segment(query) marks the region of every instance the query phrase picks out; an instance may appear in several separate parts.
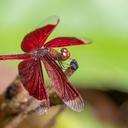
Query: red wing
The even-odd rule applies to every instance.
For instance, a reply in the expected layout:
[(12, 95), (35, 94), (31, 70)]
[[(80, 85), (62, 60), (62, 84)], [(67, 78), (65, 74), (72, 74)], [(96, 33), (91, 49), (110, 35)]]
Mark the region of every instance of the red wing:
[(91, 43), (89, 41), (81, 40), (77, 38), (73, 37), (60, 37), (53, 39), (49, 41), (44, 45), (47, 47), (62, 47), (69, 46), (82, 45), (83, 45)]
[(42, 59), (46, 69), (49, 77), (56, 92), (59, 97), (63, 100), (66, 105), (75, 111), (79, 112), (83, 110), (84, 106), (84, 104), (83, 100), (78, 92), (70, 83), (65, 75), (61, 69), (56, 63), (49, 55), (45, 55)]
[(21, 44), (21, 47), (24, 52), (28, 52), (38, 48), (41, 48), (50, 34), (52, 32), (59, 22), (59, 20), (58, 18), (54, 24), (48, 24), (40, 28), (36, 29), (36, 30), (29, 33), (25, 36)]
[(44, 81), (43, 76), (41, 65), (40, 59), (35, 60), (33, 59), (27, 59), (29, 60), (25, 60), (20, 63), (18, 69), (19, 67), (19, 73), (21, 81), (23, 84), (23, 85), (27, 91), (28, 91), (30, 95), (36, 98), (36, 99), (44, 101), (45, 104), (48, 108), (49, 104), (49, 101), (47, 91), (44, 85), (45, 85)]

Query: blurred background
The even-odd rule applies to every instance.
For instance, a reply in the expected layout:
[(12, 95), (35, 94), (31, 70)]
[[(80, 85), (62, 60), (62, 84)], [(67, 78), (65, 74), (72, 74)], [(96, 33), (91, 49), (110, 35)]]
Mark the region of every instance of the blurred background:
[[(7, 54), (22, 53), (20, 46), (22, 40), (25, 34), (35, 29), (35, 27), (39, 24), (45, 19), (50, 16), (57, 15), (60, 19), (60, 23), (50, 37), (53, 38), (59, 36), (73, 36), (84, 39), (91, 40), (93, 43), (90, 45), (86, 46), (70, 47), (69, 49), (71, 52), (71, 57), (77, 59), (79, 64), (79, 70), (72, 76), (71, 80), (73, 84), (79, 88), (105, 90), (111, 89), (116, 90), (127, 93), (128, 89), (128, 58), (127, 60), (128, 52), (128, 0), (69, 0), (21, 0), (1, 0), (0, 3), (0, 54)], [(88, 103), (85, 107), (85, 111), (81, 113), (77, 113), (70, 110), (68, 108), (58, 116), (55, 123), (52, 128), (116, 128), (117, 126), (110, 122), (105, 122), (100, 120), (96, 115), (96, 110), (94, 109)], [(13, 80), (17, 73), (17, 66), (20, 61), (5, 61), (7, 62), (0, 61), (0, 89), (3, 89), (7, 84)], [(46, 120), (51, 117), (53, 113), (58, 110), (56, 108), (52, 108), (45, 117), (43, 116), (39, 117), (35, 116), (30, 117), (22, 123), (19, 127), (30, 128), (38, 126), (38, 128), (42, 127), (42, 123)], [(49, 83), (48, 79), (45, 80)]]

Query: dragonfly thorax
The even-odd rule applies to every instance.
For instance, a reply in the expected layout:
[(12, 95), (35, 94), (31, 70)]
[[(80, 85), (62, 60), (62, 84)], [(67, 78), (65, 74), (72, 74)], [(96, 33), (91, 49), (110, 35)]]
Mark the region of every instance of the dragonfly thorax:
[(37, 49), (31, 52), (34, 57), (38, 57), (36, 56), (41, 57), (45, 55), (48, 54), (48, 50), (49, 52), (48, 48), (40, 48), (38, 49)]

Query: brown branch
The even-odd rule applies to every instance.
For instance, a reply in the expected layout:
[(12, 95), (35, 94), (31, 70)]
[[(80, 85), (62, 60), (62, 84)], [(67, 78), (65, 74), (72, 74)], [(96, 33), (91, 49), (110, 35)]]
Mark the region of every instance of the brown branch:
[[(35, 99), (28, 95), (27, 91), (25, 90), (24, 89), (18, 77), (9, 85), (9, 86), (6, 90), (0, 97), (0, 128), (14, 128), (18, 126), (18, 124), (30, 115), (34, 113), (41, 114), (43, 114), (47, 111), (42, 107), (40, 106), (42, 102)], [(128, 126), (128, 93), (121, 92), (117, 91), (104, 91), (100, 90), (92, 89), (79, 88), (79, 91), (83, 98), (87, 100), (87, 102), (91, 107), (91, 108), (95, 110), (95, 115), (101, 119), (103, 121), (107, 121), (112, 122), (123, 125)], [(50, 102), (51, 106), (62, 105), (63, 103), (62, 102), (54, 92), (52, 88), (48, 88), (49, 93), (50, 97)], [(49, 127), (54, 124), (55, 120), (55, 119), (63, 110), (61, 109), (45, 126)], [(73, 71), (70, 67), (65, 71), (65, 74), (69, 77), (74, 73), (74, 69)]]
[[(17, 127), (19, 123), (29, 115), (34, 113), (41, 114), (39, 115), (46, 113), (46, 108), (43, 108), (43, 106), (41, 106), (42, 101), (37, 100), (34, 98), (30, 96), (29, 96), (28, 92), (24, 89), (20, 80), (18, 76), (8, 87), (4, 93), (0, 96), (0, 128), (13, 128)], [(51, 90), (53, 89), (48, 87), (50, 102), (51, 108), (52, 106), (61, 105), (62, 103), (62, 102), (54, 92), (55, 91)], [(70, 67), (65, 71), (65, 75), (66, 73), (67, 77), (69, 77), (74, 73), (74, 69), (73, 71)]]
[[(35, 113), (43, 114), (47, 111), (41, 106), (41, 101), (39, 101), (32, 97), (28, 95), (27, 91), (22, 87), (22, 83), (20, 82), (19, 78), (16, 78), (16, 79), (6, 90), (0, 97), (0, 119), (1, 123), (0, 124), (0, 128), (14, 128), (24, 119), (29, 115)], [(50, 95), (50, 100), (51, 106), (56, 106), (54, 105), (62, 104), (62, 102), (57, 96), (55, 93), (54, 94), (51, 88), (49, 89)]]

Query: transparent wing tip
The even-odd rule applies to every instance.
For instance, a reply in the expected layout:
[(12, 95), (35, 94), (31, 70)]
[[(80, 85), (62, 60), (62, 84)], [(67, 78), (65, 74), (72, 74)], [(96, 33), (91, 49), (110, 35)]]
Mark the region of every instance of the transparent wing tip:
[(58, 24), (60, 20), (58, 16), (49, 16), (51, 17), (47, 17), (44, 21), (43, 19), (41, 23), (37, 25), (37, 29), (38, 28), (42, 26), (49, 25), (47, 24), (57, 25)]
[(92, 44), (93, 41), (92, 40), (88, 40), (82, 39), (82, 40), (86, 46), (86, 44), (89, 45), (87, 44)]
[(77, 97), (73, 100), (65, 101), (65, 103), (68, 107), (77, 112), (80, 112), (84, 110), (84, 102), (81, 98)]

